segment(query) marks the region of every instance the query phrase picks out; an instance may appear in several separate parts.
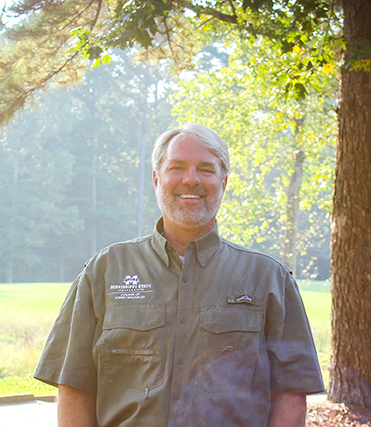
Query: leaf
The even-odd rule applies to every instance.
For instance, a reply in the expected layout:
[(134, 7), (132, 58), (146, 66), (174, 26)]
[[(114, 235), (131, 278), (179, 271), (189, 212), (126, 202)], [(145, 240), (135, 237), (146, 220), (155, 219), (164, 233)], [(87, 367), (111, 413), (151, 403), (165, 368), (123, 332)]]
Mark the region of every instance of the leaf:
[(153, 39), (149, 34), (147, 30), (142, 30), (144, 31), (140, 31), (138, 35), (137, 40), (144, 48), (149, 48), (147, 47), (152, 46), (152, 39)]
[(92, 46), (90, 46), (87, 51), (87, 55), (90, 60), (97, 59), (101, 56), (100, 55), (103, 51), (103, 50), (100, 46), (94, 45)]

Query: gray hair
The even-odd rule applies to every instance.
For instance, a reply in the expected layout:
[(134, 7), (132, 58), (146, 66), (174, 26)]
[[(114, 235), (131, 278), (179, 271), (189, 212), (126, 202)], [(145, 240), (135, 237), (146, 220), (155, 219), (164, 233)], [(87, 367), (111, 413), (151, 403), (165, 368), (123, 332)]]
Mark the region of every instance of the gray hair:
[(227, 146), (221, 137), (215, 132), (209, 128), (203, 125), (195, 123), (190, 123), (180, 128), (171, 129), (166, 131), (157, 138), (155, 142), (152, 154), (152, 167), (154, 171), (158, 172), (161, 166), (167, 151), (167, 147), (173, 138), (179, 135), (186, 135), (195, 138), (200, 144), (202, 146), (214, 154), (221, 162), (222, 169), (224, 176), (228, 175), (230, 168), (230, 160)]

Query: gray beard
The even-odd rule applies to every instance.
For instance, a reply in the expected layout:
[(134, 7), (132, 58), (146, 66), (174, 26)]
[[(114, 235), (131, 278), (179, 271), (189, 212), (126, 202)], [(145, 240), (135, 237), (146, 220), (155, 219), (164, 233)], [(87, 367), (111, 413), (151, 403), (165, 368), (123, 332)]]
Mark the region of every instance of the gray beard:
[(183, 227), (191, 228), (205, 225), (215, 218), (220, 207), (223, 194), (222, 188), (220, 188), (218, 195), (211, 200), (208, 206), (204, 206), (202, 209), (192, 212), (185, 212), (175, 203), (173, 196), (169, 196), (162, 188), (161, 185), (157, 185), (156, 192), (157, 202), (162, 214), (167, 216), (174, 224)]

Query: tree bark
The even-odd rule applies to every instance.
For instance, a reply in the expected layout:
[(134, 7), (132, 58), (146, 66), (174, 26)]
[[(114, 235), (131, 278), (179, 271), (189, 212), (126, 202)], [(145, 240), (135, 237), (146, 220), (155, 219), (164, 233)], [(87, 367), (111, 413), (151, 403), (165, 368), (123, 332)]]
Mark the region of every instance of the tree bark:
[(340, 104), (338, 118), (339, 129), (332, 225), (332, 296), (333, 301), (332, 316), (332, 357), (329, 392), (330, 400), (371, 408), (371, 72), (351, 70), (347, 61), (354, 50), (362, 49), (361, 43), (366, 42), (371, 43), (371, 2), (367, 0), (343, 0), (344, 16), (344, 36), (347, 47), (344, 64), (341, 75)]

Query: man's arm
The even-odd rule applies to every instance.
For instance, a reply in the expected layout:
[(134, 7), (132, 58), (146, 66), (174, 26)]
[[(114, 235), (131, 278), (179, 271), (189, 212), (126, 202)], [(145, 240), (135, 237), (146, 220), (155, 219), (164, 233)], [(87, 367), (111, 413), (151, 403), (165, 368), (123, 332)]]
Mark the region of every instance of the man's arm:
[(271, 411), (269, 425), (268, 427), (305, 427), (306, 413), (306, 395), (299, 393), (275, 393), (272, 397)]
[(95, 393), (77, 388), (64, 385), (59, 385), (58, 404), (58, 427), (96, 427), (96, 398)]

